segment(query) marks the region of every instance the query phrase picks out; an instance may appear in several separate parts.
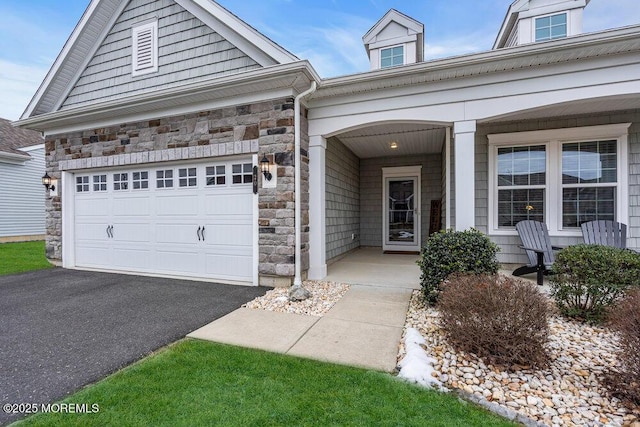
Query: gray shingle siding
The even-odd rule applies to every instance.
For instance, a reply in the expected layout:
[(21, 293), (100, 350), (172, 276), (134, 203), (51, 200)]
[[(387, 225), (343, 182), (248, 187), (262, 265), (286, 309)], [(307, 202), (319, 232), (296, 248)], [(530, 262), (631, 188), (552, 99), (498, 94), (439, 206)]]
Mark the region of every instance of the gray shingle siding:
[[(63, 104), (63, 108), (69, 108), (97, 100), (103, 101), (116, 98), (160, 89), (164, 89), (208, 78), (222, 76), (260, 68), (258, 64), (222, 37), (177, 4), (170, 0), (133, 0), (127, 6), (110, 31)], [(131, 72), (132, 51), (131, 40), (131, 26), (152, 18), (158, 18), (158, 72), (132, 77)]]
[(382, 247), (382, 215), (382, 167), (388, 167), (422, 165), (421, 190), (421, 244), (425, 241), (429, 233), (430, 210), (431, 200), (442, 200), (442, 157), (439, 153), (429, 155), (381, 158), (360, 159), (360, 168), (361, 189), (360, 198), (360, 245)]
[[(640, 110), (606, 113), (596, 115), (571, 117), (554, 119), (522, 121), (487, 125), (479, 125), (476, 134), (476, 159), (475, 163), (476, 173), (476, 225), (482, 232), (487, 232), (488, 222), (488, 143), (487, 134), (518, 132), (623, 123), (632, 123), (628, 133), (628, 161), (629, 173), (628, 184), (629, 202), (628, 247), (640, 250)], [(518, 236), (494, 236), (490, 237), (503, 248), (499, 256), (499, 261), (505, 263), (525, 263), (527, 259), (522, 250), (517, 246), (521, 244)], [(583, 242), (581, 237), (563, 237), (551, 236), (552, 244), (560, 246), (566, 246)]]
[[(360, 159), (336, 138), (332, 138), (327, 141), (326, 160), (326, 258), (329, 260), (360, 246), (360, 177), (359, 173)], [(356, 238), (352, 239), (353, 234)]]

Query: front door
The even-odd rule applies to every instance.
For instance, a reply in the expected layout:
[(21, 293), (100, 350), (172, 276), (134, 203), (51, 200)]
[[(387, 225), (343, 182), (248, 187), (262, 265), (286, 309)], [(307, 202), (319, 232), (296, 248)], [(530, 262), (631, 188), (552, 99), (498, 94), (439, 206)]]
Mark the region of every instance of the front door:
[(420, 250), (420, 166), (412, 166), (414, 167), (383, 168), (383, 251), (401, 251), (414, 252)]

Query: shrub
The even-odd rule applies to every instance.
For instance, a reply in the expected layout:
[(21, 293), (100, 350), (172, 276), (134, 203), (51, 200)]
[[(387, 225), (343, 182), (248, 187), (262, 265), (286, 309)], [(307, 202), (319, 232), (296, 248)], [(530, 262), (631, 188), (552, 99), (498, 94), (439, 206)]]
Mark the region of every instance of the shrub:
[(610, 374), (605, 383), (613, 394), (640, 406), (640, 350), (640, 304), (640, 290), (634, 290), (627, 295), (616, 307), (612, 312), (610, 319), (610, 326), (619, 333), (621, 350), (618, 356), (621, 363), (621, 370)]
[(441, 284), (451, 273), (496, 274), (499, 268), (496, 256), (499, 249), (487, 236), (474, 229), (470, 229), (462, 232), (453, 230), (441, 231), (431, 235), (422, 249), (418, 263), (421, 269), (421, 286), (425, 301), (430, 304), (436, 304)]
[(441, 316), (441, 326), (448, 341), (458, 350), (473, 353), (494, 363), (508, 367), (516, 365), (545, 366), (549, 358), (544, 348), (549, 333), (548, 320), (550, 309), (549, 301), (533, 284), (499, 275), (452, 275), (443, 287), (438, 306)]
[(593, 322), (603, 321), (607, 309), (621, 297), (627, 289), (640, 284), (640, 254), (627, 250), (599, 245), (587, 245), (583, 244), (566, 248), (560, 251), (552, 268), (551, 287), (552, 294), (561, 312), (567, 316)]

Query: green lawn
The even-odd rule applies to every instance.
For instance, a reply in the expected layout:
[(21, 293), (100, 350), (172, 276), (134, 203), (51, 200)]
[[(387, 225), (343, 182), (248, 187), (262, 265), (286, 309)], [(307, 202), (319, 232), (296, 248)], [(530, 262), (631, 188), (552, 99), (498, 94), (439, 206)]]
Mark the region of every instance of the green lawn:
[(513, 426), (513, 424), (449, 394), (430, 391), (401, 381), (387, 374), (196, 340), (183, 340), (163, 351), (67, 398), (64, 402), (78, 404), (99, 404), (99, 412), (90, 414), (38, 414), (18, 424), (32, 426), (181, 426), (216, 425), (241, 426), (310, 426), (349, 425), (372, 426), (376, 425), (455, 426)]
[(0, 276), (53, 267), (46, 259), (45, 254), (45, 246), (44, 241), (35, 241), (31, 242), (11, 243), (0, 243)]

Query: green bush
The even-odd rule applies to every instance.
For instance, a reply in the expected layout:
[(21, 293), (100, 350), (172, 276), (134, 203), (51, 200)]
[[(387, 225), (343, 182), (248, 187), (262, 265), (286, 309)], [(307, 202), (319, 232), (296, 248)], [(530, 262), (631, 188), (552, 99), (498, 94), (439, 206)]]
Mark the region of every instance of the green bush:
[(604, 319), (607, 309), (614, 303), (631, 287), (636, 287), (640, 285), (640, 254), (633, 251), (599, 245), (588, 245), (582, 244), (565, 248), (559, 252), (552, 267), (551, 288), (552, 294), (561, 312), (567, 316), (591, 322), (600, 322)]
[(614, 395), (635, 405), (640, 405), (640, 353), (637, 349), (640, 349), (640, 289), (636, 289), (627, 294), (615, 307), (611, 314), (609, 324), (620, 335), (620, 349), (617, 355), (620, 362), (620, 368), (609, 372), (605, 380), (605, 384)]
[(499, 266), (496, 256), (499, 249), (487, 236), (475, 229), (460, 231), (448, 230), (435, 233), (430, 236), (422, 249), (420, 259), (417, 261), (421, 270), (421, 285), (424, 298), (427, 303), (432, 304), (436, 303), (441, 290), (440, 285), (451, 273), (497, 274)]
[(518, 365), (544, 367), (549, 360), (545, 348), (549, 332), (548, 319), (550, 312), (550, 305), (546, 296), (542, 294), (534, 284), (499, 275), (479, 275), (457, 274), (449, 277), (443, 288), (437, 307), (441, 315), (440, 323), (447, 340), (458, 350), (472, 353), (487, 359), (491, 363), (502, 365), (508, 368)]

